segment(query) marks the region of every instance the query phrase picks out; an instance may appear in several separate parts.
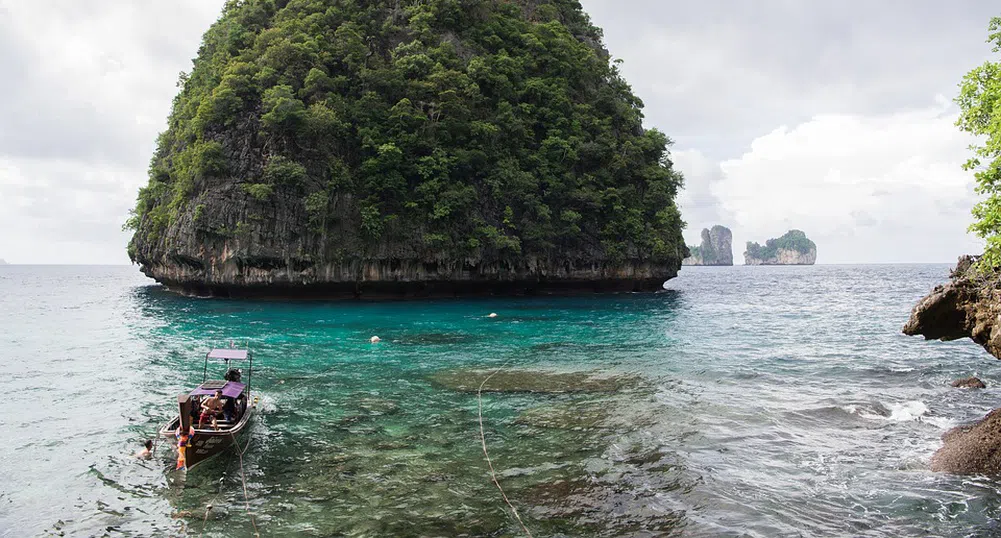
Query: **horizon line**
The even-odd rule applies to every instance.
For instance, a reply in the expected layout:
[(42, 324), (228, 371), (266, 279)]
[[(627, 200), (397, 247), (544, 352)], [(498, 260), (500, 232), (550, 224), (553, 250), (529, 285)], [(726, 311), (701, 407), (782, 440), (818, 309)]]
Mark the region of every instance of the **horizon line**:
[[(936, 262), (926, 261), (888, 261), (886, 262), (845, 262), (817, 263), (809, 265), (755, 265), (739, 264), (716, 266), (707, 265), (687, 266), (682, 267), (793, 267), (826, 266), (865, 265), (955, 265), (955, 261), (950, 262), (940, 261)], [(139, 265), (133, 263), (129, 264), (125, 263), (20, 263), (8, 262), (4, 264), (0, 264), (0, 268), (17, 266), (18, 267), (130, 267)]]

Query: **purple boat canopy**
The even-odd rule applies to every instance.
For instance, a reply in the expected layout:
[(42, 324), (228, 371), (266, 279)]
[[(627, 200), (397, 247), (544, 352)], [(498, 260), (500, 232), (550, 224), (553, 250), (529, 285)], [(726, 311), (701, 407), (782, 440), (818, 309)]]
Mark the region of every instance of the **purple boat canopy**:
[(248, 357), (248, 351), (241, 349), (212, 349), (207, 356), (208, 359), (228, 360), (246, 360)]
[(210, 396), (214, 395), (216, 390), (222, 390), (223, 396), (227, 398), (237, 398), (242, 394), (246, 385), (242, 383), (227, 381), (207, 381), (189, 394), (192, 396)]

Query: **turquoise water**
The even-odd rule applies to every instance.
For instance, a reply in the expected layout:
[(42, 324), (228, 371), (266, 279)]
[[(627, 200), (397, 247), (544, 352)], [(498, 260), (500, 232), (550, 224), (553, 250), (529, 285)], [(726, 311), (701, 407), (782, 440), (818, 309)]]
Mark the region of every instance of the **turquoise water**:
[(165, 293), (129, 267), (0, 267), (0, 388), (6, 397), (0, 420), (8, 447), (0, 453), (0, 535), (252, 536), (236, 455), (230, 452), (183, 475), (170, 471), (171, 455), (161, 447), (152, 462), (131, 455), (172, 410), (173, 395), (201, 379), (202, 355), (212, 345), (249, 344), (259, 361), (252, 380), (261, 400), (244, 458), (250, 506), (263, 536), (515, 536), (521, 531), (490, 479), (480, 445), (475, 388), (494, 368), (506, 367), (487, 387), (483, 411), (487, 443), (502, 485), (534, 536), (992, 536), (1001, 513), (1001, 493), (995, 480), (934, 475), (926, 467), (946, 428), (980, 417), (997, 405), (998, 388), (973, 393), (949, 388), (952, 379), (977, 374), (993, 388), (1000, 380), (992, 358), (971, 342), (929, 343), (899, 334), (913, 303), (948, 275), (948, 265), (858, 266), (688, 268), (660, 294), (594, 297), (487, 299), (365, 303), (293, 303), (188, 299)]

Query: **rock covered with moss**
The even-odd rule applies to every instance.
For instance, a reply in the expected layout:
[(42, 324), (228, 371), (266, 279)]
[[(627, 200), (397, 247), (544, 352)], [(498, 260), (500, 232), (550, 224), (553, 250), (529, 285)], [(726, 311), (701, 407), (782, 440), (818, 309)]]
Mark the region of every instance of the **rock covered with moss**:
[(732, 231), (722, 225), (716, 225), (709, 229), (703, 229), (701, 235), (702, 243), (698, 246), (689, 247), (690, 257), (683, 259), (683, 266), (733, 266), (732, 237)]
[(575, 0), (432, 0), (404, 4), (388, 0), (245, 0), (228, 2), (221, 17), (206, 33), (191, 73), (183, 76), (166, 131), (162, 135), (129, 225), (135, 232), (128, 251), (143, 272), (175, 289), (221, 295), (248, 293), (307, 294), (497, 291), (548, 288), (655, 290), (675, 275), (687, 252), (674, 199), (682, 179), (669, 160), (667, 136), (642, 127), (641, 103), (620, 76), (601, 44), (602, 37)]
[(754, 242), (748, 242), (744, 253), (745, 265), (812, 265), (816, 263), (817, 251), (817, 246), (812, 240), (808, 239), (805, 233), (799, 230), (791, 230), (781, 237), (767, 240), (764, 246)]

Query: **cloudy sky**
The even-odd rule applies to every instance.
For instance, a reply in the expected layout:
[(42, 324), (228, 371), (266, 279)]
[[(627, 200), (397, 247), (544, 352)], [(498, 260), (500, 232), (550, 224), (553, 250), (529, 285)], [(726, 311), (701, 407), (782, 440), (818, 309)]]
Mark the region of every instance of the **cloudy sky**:
[[(952, 262), (960, 254), (977, 251), (980, 243), (965, 232), (974, 202), (972, 177), (960, 169), (972, 141), (956, 130), (953, 99), (961, 75), (993, 54), (985, 42), (987, 21), (1001, 10), (988, 0), (901, 0), (822, 2), (795, 0), (581, 0), (597, 25), (604, 27), (607, 48), (624, 62), (621, 69), (645, 104), (646, 121), (674, 138), (673, 158), (687, 178), (680, 201), (690, 243), (696, 242), (701, 229), (718, 223), (732, 228), (738, 258), (745, 240), (763, 241), (793, 228), (802, 229), (819, 244), (819, 263)], [(129, 236), (119, 230), (142, 184), (157, 133), (163, 130), (179, 72), (189, 70), (203, 31), (216, 19), (224, 0), (31, 0), (0, 0), (0, 118), (0, 257), (12, 263), (129, 263), (124, 249)]]

